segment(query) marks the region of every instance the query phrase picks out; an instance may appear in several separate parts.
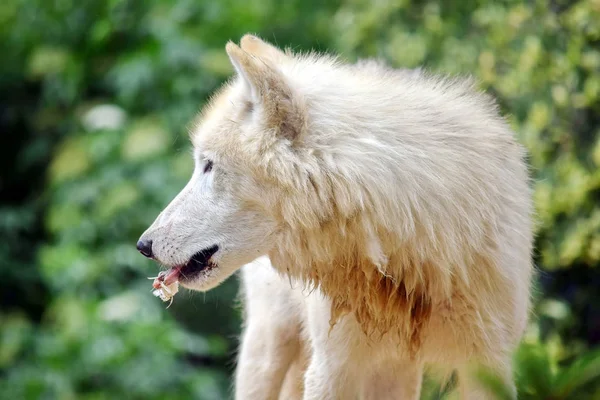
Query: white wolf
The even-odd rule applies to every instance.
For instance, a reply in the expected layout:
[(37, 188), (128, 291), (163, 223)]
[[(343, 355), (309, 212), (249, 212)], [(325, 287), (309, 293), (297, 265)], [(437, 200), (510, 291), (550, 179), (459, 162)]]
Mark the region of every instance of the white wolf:
[(195, 170), (188, 184), (140, 238), (138, 249), (168, 267), (165, 283), (180, 282), (184, 287), (202, 291), (211, 289), (244, 266), (242, 277), (246, 306), (245, 327), (236, 376), (236, 399), (418, 399), (424, 366), (435, 362), (458, 372), (460, 392), (464, 399), (490, 398), (467, 372), (470, 361), (492, 369), (512, 388), (511, 356), (523, 333), (528, 318), (532, 272), (532, 203), (524, 151), (500, 115), (491, 97), (478, 92), (468, 81), (397, 71), (371, 62), (350, 66), (322, 53), (298, 54), (280, 50), (254, 36), (245, 35), (239, 47), (230, 41), (225, 48), (238, 74), (213, 97), (193, 130)]

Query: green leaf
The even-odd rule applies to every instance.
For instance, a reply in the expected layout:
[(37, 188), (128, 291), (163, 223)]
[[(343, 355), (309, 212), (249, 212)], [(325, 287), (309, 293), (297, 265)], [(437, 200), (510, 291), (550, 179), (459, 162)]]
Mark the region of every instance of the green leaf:
[(600, 348), (586, 354), (575, 360), (569, 367), (564, 370), (557, 376), (553, 393), (555, 397), (562, 398), (566, 398), (575, 394), (581, 388), (590, 383), (595, 383), (598, 391), (600, 388)]
[(519, 378), (519, 382), (525, 385), (523, 389), (527, 392), (535, 393), (540, 398), (544, 398), (550, 396), (552, 390), (554, 378), (554, 374), (551, 368), (552, 364), (547, 350), (544, 345), (536, 344), (524, 344), (519, 348), (516, 359), (517, 361), (517, 373)]
[(488, 390), (494, 394), (494, 400), (515, 400), (515, 396), (513, 395), (512, 390), (498, 375), (489, 370), (485, 369), (478, 369), (475, 374), (476, 379)]

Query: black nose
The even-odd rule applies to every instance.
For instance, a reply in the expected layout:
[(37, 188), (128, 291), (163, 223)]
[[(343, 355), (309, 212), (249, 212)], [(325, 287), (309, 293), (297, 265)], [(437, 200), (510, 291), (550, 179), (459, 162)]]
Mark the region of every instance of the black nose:
[(152, 245), (152, 240), (146, 241), (139, 240), (136, 247), (141, 254), (149, 258), (153, 258)]

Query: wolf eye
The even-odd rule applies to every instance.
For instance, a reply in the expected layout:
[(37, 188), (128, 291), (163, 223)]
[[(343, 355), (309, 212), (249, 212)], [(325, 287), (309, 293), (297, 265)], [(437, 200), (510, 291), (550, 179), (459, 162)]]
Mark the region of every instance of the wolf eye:
[(207, 161), (204, 167), (203, 172), (203, 173), (207, 173), (211, 171), (213, 166), (213, 162), (211, 160), (207, 160)]

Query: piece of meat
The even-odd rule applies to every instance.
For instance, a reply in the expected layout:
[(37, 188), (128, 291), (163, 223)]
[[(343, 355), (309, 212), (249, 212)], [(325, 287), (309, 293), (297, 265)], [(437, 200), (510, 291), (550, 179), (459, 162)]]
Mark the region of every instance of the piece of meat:
[(153, 295), (160, 298), (163, 302), (170, 301), (168, 308), (173, 303), (173, 297), (177, 294), (179, 287), (178, 277), (179, 275), (179, 268), (172, 268), (167, 271), (161, 271), (157, 277), (151, 277), (148, 279), (153, 279)]

